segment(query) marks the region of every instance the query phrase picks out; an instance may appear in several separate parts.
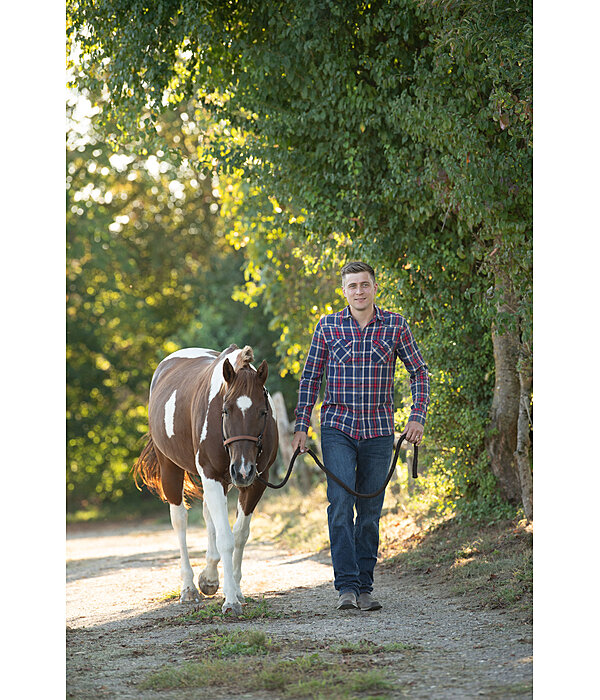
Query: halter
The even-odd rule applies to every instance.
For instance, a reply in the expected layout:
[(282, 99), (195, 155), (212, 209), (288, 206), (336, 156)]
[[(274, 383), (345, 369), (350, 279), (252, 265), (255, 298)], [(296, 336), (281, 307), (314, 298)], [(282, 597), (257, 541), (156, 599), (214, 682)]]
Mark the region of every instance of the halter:
[(222, 423), (221, 425), (222, 429), (223, 445), (229, 455), (228, 445), (234, 442), (245, 440), (256, 442), (258, 448), (257, 455), (257, 463), (262, 450), (262, 444), (263, 436), (266, 426), (269, 411), (268, 394), (267, 390), (263, 387), (263, 391), (265, 400), (265, 405), (266, 411), (264, 415), (264, 421), (262, 430), (258, 436), (245, 435), (241, 435), (225, 438), (224, 424), (225, 412), (222, 410)]

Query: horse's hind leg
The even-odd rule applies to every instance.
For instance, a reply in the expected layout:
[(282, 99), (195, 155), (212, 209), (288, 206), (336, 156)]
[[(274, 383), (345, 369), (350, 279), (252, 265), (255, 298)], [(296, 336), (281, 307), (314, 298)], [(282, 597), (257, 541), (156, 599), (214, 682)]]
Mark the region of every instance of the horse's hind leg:
[(190, 564), (186, 538), (188, 515), (183, 500), (183, 491), (184, 471), (161, 454), (159, 458), (161, 469), (161, 479), (163, 490), (170, 506), (170, 512), (171, 522), (178, 539), (180, 554), (182, 585), (180, 599), (181, 603), (194, 602), (200, 602), (200, 595), (193, 581), (193, 571)]
[(198, 583), (200, 590), (206, 595), (214, 595), (218, 589), (219, 585), (219, 576), (217, 567), (220, 557), (217, 547), (216, 540), (216, 530), (209, 511), (208, 505), (204, 499), (203, 504), (203, 513), (206, 525), (208, 541), (206, 556), (206, 566), (199, 576)]

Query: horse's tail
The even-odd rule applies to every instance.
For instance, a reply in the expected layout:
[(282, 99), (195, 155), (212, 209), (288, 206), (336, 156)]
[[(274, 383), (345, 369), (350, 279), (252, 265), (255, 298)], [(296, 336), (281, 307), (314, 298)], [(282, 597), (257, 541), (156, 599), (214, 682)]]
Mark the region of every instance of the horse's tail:
[[(144, 484), (164, 502), (168, 502), (163, 490), (160, 465), (151, 435), (148, 435), (146, 444), (133, 467), (133, 477), (137, 488), (141, 490), (140, 481)], [(203, 500), (203, 491), (201, 485), (195, 482), (192, 476), (189, 472), (185, 471), (183, 488), (184, 490), (184, 500), (186, 507), (189, 507), (190, 502), (195, 499)]]
[(133, 466), (133, 478), (138, 489), (141, 490), (140, 480), (144, 484), (162, 500), (167, 501), (162, 487), (161, 472), (152, 437), (148, 433), (146, 443), (140, 455)]
[(203, 489), (201, 483), (197, 483), (190, 472), (186, 471), (184, 473), (184, 502), (187, 508), (189, 508), (193, 500), (203, 500)]

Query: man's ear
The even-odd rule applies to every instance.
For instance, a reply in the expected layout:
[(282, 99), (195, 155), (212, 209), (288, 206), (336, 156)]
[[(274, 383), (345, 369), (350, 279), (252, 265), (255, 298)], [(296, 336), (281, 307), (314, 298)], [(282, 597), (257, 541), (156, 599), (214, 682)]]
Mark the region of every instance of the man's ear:
[(232, 383), (236, 376), (236, 373), (228, 359), (225, 359), (223, 366), (223, 376), (225, 380), (228, 384)]

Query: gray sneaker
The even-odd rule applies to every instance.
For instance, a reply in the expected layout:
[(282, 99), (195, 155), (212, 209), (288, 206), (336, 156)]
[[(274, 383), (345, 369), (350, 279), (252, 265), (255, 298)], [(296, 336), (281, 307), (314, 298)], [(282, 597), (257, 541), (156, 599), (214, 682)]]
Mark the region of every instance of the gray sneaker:
[(348, 592), (341, 593), (338, 600), (337, 609), (345, 610), (346, 609), (357, 609), (358, 607), (357, 601), (355, 593), (351, 591), (346, 591)]
[(361, 610), (368, 611), (372, 611), (381, 609), (382, 605), (378, 601), (373, 599), (371, 593), (367, 592), (362, 592), (358, 597), (358, 606)]

